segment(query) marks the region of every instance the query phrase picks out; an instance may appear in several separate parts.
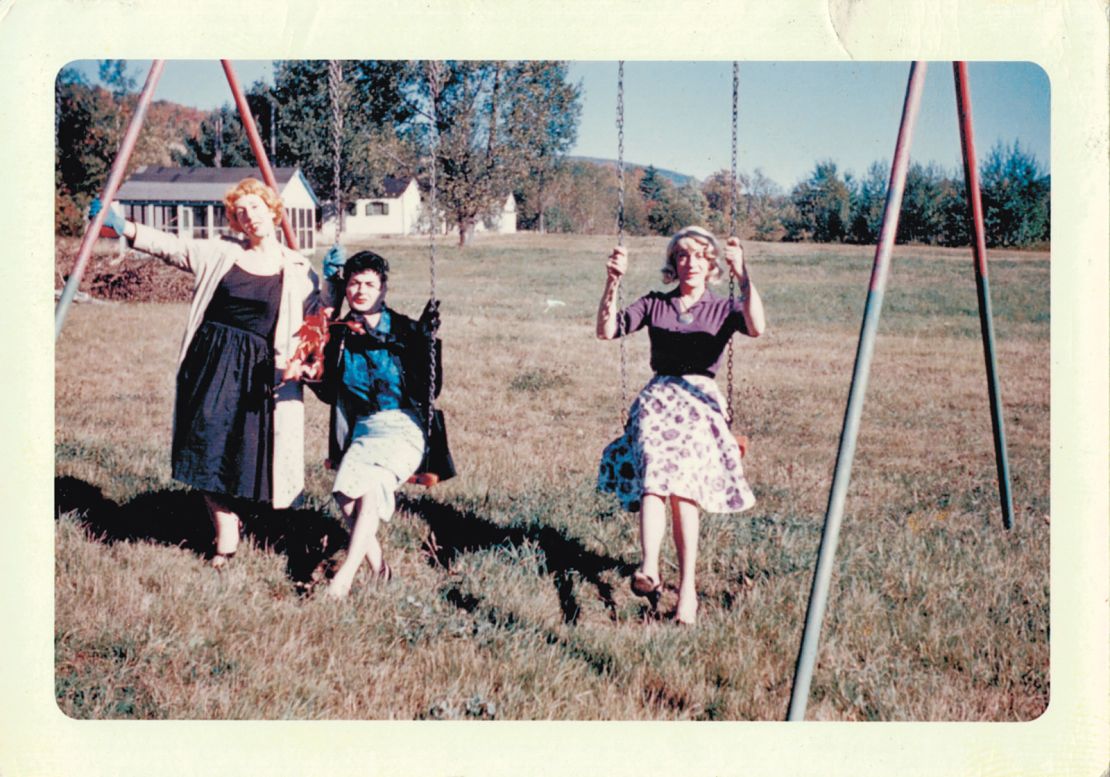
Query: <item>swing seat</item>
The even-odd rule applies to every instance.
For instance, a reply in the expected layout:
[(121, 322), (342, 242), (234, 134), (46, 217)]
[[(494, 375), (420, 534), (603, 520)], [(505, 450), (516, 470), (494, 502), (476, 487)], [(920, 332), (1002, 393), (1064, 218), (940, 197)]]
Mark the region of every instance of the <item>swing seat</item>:
[(746, 455), (749, 448), (749, 440), (747, 436), (742, 434), (736, 434), (734, 436), (739, 447), (742, 460)]

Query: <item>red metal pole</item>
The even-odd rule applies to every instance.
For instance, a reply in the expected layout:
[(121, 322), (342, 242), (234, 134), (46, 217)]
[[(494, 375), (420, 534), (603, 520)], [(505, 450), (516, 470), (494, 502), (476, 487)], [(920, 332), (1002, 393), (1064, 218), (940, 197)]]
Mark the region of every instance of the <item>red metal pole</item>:
[[(240, 115), (241, 121), (247, 134), (250, 145), (260, 168), (264, 181), (275, 193), (279, 191), (276, 181), (243, 91), (230, 61), (223, 58), (221, 62)], [(295, 233), (291, 226), (287, 215), (283, 210), (281, 225), (288, 246), (295, 250), (299, 248)]]
[(983, 340), (1001, 507), (1005, 529), (1011, 529), (1013, 525), (1013, 510), (1001, 399), (994, 345), (993, 319), (991, 312), (985, 241), (985, 231), (977, 164), (974, 146), (971, 101), (966, 62), (958, 61), (953, 63), (958, 116), (963, 157), (967, 195), (974, 236), (973, 247), (982, 340)]
[(67, 310), (75, 295), (91, 254), (92, 247), (99, 234), (109, 208), (116, 195), (143, 124), (155, 89), (164, 67), (164, 60), (153, 60), (152, 64), (132, 118), (112, 166), (106, 183), (100, 195), (101, 210), (87, 226), (78, 253), (77, 259), (64, 288), (55, 311), (55, 339), (57, 339), (63, 326)]

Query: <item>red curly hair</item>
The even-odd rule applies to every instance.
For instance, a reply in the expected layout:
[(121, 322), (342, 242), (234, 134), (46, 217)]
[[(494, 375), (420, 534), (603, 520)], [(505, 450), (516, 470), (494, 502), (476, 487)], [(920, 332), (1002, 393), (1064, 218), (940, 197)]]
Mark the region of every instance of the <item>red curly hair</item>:
[(228, 222), (231, 229), (238, 232), (244, 231), (235, 216), (235, 203), (242, 197), (248, 195), (256, 195), (260, 197), (273, 214), (274, 223), (279, 225), (283, 212), (283, 205), (279, 196), (269, 186), (255, 178), (249, 177), (242, 180), (226, 193), (224, 199)]

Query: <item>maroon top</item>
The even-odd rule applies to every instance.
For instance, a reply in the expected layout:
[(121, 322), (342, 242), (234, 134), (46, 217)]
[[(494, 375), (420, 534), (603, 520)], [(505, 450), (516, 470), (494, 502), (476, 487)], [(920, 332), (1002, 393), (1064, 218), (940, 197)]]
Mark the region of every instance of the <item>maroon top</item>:
[(627, 335), (648, 325), (651, 348), (651, 367), (655, 373), (663, 375), (699, 374), (715, 377), (729, 339), (734, 332), (749, 334), (739, 298), (730, 299), (715, 295), (707, 288), (700, 300), (688, 310), (693, 320), (686, 324), (679, 321), (679, 292), (677, 288), (668, 292), (652, 292), (638, 299), (618, 314), (618, 332)]

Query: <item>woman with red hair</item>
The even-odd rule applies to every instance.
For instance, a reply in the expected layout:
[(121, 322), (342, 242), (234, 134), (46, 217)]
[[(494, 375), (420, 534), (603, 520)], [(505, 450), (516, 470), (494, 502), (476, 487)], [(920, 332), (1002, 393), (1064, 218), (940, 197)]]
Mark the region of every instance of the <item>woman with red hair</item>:
[[(282, 382), (281, 373), (296, 347), (303, 316), (318, 307), (318, 279), (305, 257), (278, 242), (277, 229), (282, 213), (281, 200), (271, 188), (254, 178), (245, 178), (224, 197), (229, 225), (238, 235), (215, 240), (188, 240), (124, 219), (109, 208), (105, 224), (135, 247), (197, 276), (178, 362), (172, 453), (173, 478), (201, 491), (215, 529), (213, 567), (223, 567), (238, 548), (241, 526), (235, 505), (241, 501), (269, 503), (278, 508), (289, 507), (303, 490), (303, 410), (301, 385), (295, 381)], [(100, 202), (94, 202), (92, 216), (100, 209)]]

